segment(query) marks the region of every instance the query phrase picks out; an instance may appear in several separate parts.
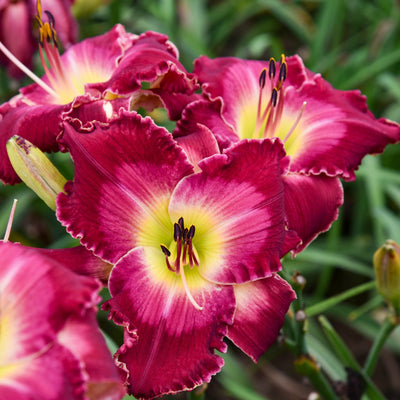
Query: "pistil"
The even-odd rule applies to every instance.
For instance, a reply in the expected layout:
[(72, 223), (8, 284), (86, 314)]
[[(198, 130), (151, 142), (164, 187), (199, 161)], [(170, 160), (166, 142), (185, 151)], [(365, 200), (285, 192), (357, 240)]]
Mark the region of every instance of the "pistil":
[(192, 224), (189, 229), (184, 227), (184, 220), (181, 216), (176, 224), (174, 224), (174, 242), (176, 242), (176, 256), (173, 262), (169, 261), (172, 254), (170, 250), (165, 246), (161, 244), (160, 247), (165, 256), (167, 268), (172, 272), (174, 272), (178, 275), (180, 275), (186, 294), (189, 300), (198, 311), (204, 309), (195, 300), (190, 292), (185, 275), (185, 266), (188, 266), (192, 269), (195, 265), (199, 267), (199, 263), (193, 244), (193, 239), (195, 232), (195, 228)]

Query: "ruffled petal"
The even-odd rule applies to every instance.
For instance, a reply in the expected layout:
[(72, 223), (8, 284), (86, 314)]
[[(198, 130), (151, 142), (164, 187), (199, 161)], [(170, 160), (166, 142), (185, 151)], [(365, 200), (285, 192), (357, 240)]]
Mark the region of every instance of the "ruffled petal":
[(203, 310), (197, 310), (188, 299), (181, 283), (179, 276), (165, 268), (169, 274), (168, 279), (154, 274), (153, 264), (148, 264), (149, 258), (142, 248), (136, 248), (120, 260), (113, 270), (110, 279), (110, 291), (113, 297), (105, 304), (105, 308), (111, 310), (111, 318), (127, 326), (133, 325), (137, 330), (137, 341), (132, 343), (132, 334), (127, 334), (127, 341), (116, 354), (116, 359), (125, 372), (129, 392), (138, 398), (152, 398), (162, 394), (173, 393), (187, 389), (191, 389), (204, 382), (209, 382), (212, 375), (218, 372), (223, 364), (222, 358), (215, 354), (213, 350), (226, 351), (226, 345), (222, 340), (233, 317), (235, 303), (232, 286), (212, 285), (197, 275), (196, 279), (197, 285), (192, 291), (193, 297), (203, 305)]
[(193, 242), (200, 258), (199, 271), (203, 277), (217, 283), (240, 283), (268, 276), (281, 268), (280, 260), (281, 252), (285, 238), (284, 194), (281, 176), (287, 162), (282, 145), (279, 141), (263, 140), (244, 140), (229, 148), (224, 154), (212, 156), (199, 163), (202, 172), (184, 178), (177, 186), (171, 198), (169, 212), (172, 221), (183, 217), (188, 226), (194, 225), (196, 230)]
[(338, 176), (348, 180), (355, 180), (354, 172), (360, 164), (363, 157), (369, 154), (381, 153), (388, 144), (398, 142), (400, 138), (400, 126), (396, 123), (383, 118), (377, 119), (367, 110), (366, 97), (361, 95), (359, 91), (351, 91), (345, 92), (333, 89), (328, 82), (324, 81), (320, 76), (316, 75), (313, 81), (304, 83), (296, 92), (287, 91), (286, 104), (292, 103), (292, 110), (300, 108), (303, 101), (307, 102), (299, 127), (299, 131), (292, 144), (296, 149), (293, 155), (290, 170), (294, 172), (310, 174), (318, 174), (323, 173), (329, 176)]
[[(61, 130), (59, 116), (63, 109), (63, 106), (35, 106), (21, 105), (16, 107), (5, 102), (0, 108), (0, 179), (7, 184), (13, 184), (22, 182), (15, 172), (9, 160), (5, 145), (11, 136), (18, 135), (34, 144), (42, 150), (49, 152), (58, 150), (56, 139)], [(45, 120), (43, 117), (44, 113), (46, 116)]]
[(183, 107), (194, 98), (194, 91), (199, 88), (194, 75), (187, 72), (183, 65), (178, 60), (178, 51), (174, 45), (169, 41), (167, 36), (154, 32), (149, 31), (142, 34), (134, 40), (131, 48), (127, 51), (118, 68), (110, 79), (102, 85), (97, 85), (98, 88), (102, 87), (117, 95), (129, 95), (141, 88), (142, 82), (146, 82), (150, 83), (150, 90), (160, 97), (167, 108), (170, 115), (174, 119), (178, 118)]
[(289, 228), (293, 230), (299, 235), (302, 240), (301, 245), (291, 252), (295, 254), (301, 251), (322, 232), (327, 231), (330, 227), (333, 221), (337, 219), (339, 208), (343, 202), (343, 190), (339, 179), (323, 176), (307, 176), (290, 173), (283, 177), (285, 192), (285, 210)]
[(194, 172), (199, 172), (200, 168), (198, 167), (198, 163), (203, 159), (210, 156), (220, 153), (217, 142), (214, 135), (212, 133), (206, 126), (198, 124), (195, 129), (191, 131), (191, 133), (185, 136), (178, 137), (174, 140), (182, 147), (186, 154), (190, 162), (194, 167)]
[(80, 275), (84, 275), (99, 279), (104, 283), (108, 282), (108, 278), (113, 265), (94, 255), (93, 253), (82, 246), (78, 246), (73, 248), (59, 249), (37, 249), (37, 251), (45, 257), (47, 257), (51, 260), (56, 260), (66, 268), (70, 269)]
[(291, 303), (296, 297), (295, 293), (287, 282), (275, 274), (271, 277), (248, 283), (234, 286), (237, 305), (233, 325), (229, 327), (227, 337), (256, 362), (259, 358), (275, 341), (283, 324), (286, 313)]
[(191, 103), (183, 110), (182, 117), (178, 122), (176, 128), (173, 133), (174, 137), (178, 138), (190, 135), (196, 131), (198, 125), (206, 126), (215, 136), (221, 151), (239, 140), (237, 133), (228, 125), (224, 121), (221, 117), (221, 101), (217, 100), (213, 102), (209, 102), (204, 100), (198, 100)]
[[(169, 198), (176, 184), (184, 176), (192, 172), (193, 167), (189, 163), (185, 155), (166, 130), (155, 125), (150, 118), (143, 118), (135, 113), (123, 112), (120, 118), (105, 126), (94, 124), (91, 133), (78, 132), (70, 125), (66, 123), (63, 143), (70, 149), (75, 165), (75, 177), (73, 183), (67, 183), (65, 188), (67, 195), (61, 193), (58, 197), (57, 206), (57, 216), (73, 236), (81, 238), (81, 243), (105, 260), (114, 263), (124, 254), (137, 245), (138, 231), (142, 230), (144, 222), (151, 218), (156, 219), (161, 229), (169, 229), (171, 222), (161, 219), (166, 217)], [(155, 212), (160, 209), (166, 211), (159, 217)]]

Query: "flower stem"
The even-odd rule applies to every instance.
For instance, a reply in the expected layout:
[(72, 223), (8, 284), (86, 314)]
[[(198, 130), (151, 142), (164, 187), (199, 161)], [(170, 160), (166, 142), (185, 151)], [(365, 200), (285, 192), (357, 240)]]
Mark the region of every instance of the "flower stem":
[(305, 312), (306, 312), (307, 317), (311, 317), (326, 311), (326, 310), (347, 299), (357, 295), (374, 288), (376, 285), (375, 281), (372, 281), (359, 285), (337, 295), (332, 297), (306, 308)]
[(364, 366), (363, 368), (367, 375), (371, 376), (374, 370), (382, 348), (390, 335), (397, 325), (393, 322), (388, 317), (382, 326), (371, 348)]

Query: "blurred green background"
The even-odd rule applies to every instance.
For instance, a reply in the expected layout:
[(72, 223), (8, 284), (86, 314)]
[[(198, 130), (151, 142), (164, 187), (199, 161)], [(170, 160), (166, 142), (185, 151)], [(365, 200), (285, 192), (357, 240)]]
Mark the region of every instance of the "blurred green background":
[[(180, 51), (181, 60), (190, 72), (195, 58), (203, 54), (213, 57), (226, 56), (261, 59), (279, 58), (281, 53), (288, 55), (299, 54), (309, 69), (318, 72), (336, 88), (344, 90), (359, 89), (367, 96), (369, 106), (374, 115), (400, 121), (400, 2), (392, 0), (334, 0), (318, 1), (238, 0), (211, 1), (199, 0), (116, 0), (98, 7), (94, 12), (79, 17), (80, 38), (102, 34), (116, 23), (122, 23), (127, 31), (138, 33), (149, 30), (165, 33)], [(373, 279), (372, 254), (388, 237), (400, 244), (400, 144), (387, 147), (383, 155), (365, 157), (355, 182), (344, 183), (345, 199), (339, 218), (328, 233), (322, 235), (294, 260), (284, 260), (285, 270), (289, 275), (299, 270), (307, 282), (304, 291), (306, 309), (327, 298)], [(278, 343), (265, 354), (256, 366), (232, 347), (225, 359), (227, 365), (212, 383), (207, 391), (206, 399), (306, 399), (312, 389), (293, 368), (294, 356)], [(13, 198), (19, 198), (11, 239), (31, 246), (50, 247), (70, 246), (74, 243), (59, 225), (53, 213), (22, 184), (12, 187), (0, 184), (0, 228), (5, 230)], [(385, 311), (384, 303), (375, 290), (370, 290), (325, 310), (324, 314), (333, 322), (356, 357), (362, 362), (367, 354), (371, 338), (375, 337)], [(400, 398), (400, 334), (395, 332), (373, 378), (388, 399)], [(311, 354), (316, 358), (332, 381), (346, 379), (346, 374), (323, 335), (317, 320), (309, 313), (307, 343)], [(15, 93), (21, 83), (10, 80), (3, 67), (0, 71), (0, 99), (5, 102)], [(64, 154), (51, 156), (69, 179), (74, 175)]]

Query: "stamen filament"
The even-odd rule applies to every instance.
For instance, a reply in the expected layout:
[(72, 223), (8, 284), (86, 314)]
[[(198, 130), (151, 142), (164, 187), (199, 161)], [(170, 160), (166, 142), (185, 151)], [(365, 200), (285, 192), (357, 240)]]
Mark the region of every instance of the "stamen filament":
[(6, 48), (2, 42), (0, 42), (0, 49), (6, 57), (8, 57), (10, 60), (12, 62), (28, 76), (43, 89), (52, 96), (56, 98), (59, 98), (59, 96), (55, 91), (36, 75), (30, 70), (21, 62)]
[(195, 300), (190, 292), (189, 288), (187, 284), (186, 277), (184, 272), (184, 268), (183, 266), (180, 272), (181, 279), (187, 296), (189, 300), (196, 309), (200, 311), (204, 308), (198, 304)]
[(300, 111), (296, 118), (295, 122), (294, 123), (289, 131), (286, 135), (283, 141), (283, 143), (287, 143), (286, 142), (289, 138), (293, 132), (296, 128), (302, 116), (306, 105), (306, 101), (303, 102), (303, 103)]
[(4, 238), (3, 242), (8, 242), (8, 241), (10, 234), (14, 217), (16, 207), (18, 199), (14, 199), (8, 222)]

